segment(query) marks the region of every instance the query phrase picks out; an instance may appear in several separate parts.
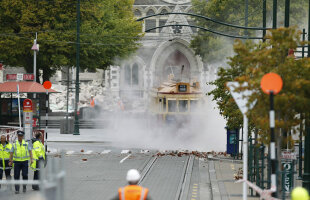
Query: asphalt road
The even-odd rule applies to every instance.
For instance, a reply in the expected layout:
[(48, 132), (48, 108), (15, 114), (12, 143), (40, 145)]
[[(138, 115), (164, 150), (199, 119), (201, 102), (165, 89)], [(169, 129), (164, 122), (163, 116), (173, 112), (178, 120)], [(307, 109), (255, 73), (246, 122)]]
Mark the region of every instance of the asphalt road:
[[(151, 197), (155, 200), (163, 200), (188, 199), (193, 200), (206, 199), (210, 199), (209, 177), (206, 174), (205, 166), (207, 166), (206, 161), (198, 158), (193, 158), (189, 163), (189, 156), (184, 156), (180, 157), (167, 155), (158, 157), (153, 155), (156, 155), (156, 151), (147, 151), (143, 149), (124, 149), (116, 147), (108, 143), (97, 144), (71, 143), (49, 143), (49, 148), (51, 149), (50, 156), (54, 156), (57, 151), (63, 150), (66, 154), (64, 159), (66, 172), (65, 191), (65, 200), (77, 200), (81, 199), (94, 200), (107, 200), (117, 194), (117, 189), (126, 185), (125, 177), (128, 170), (133, 168), (137, 169), (145, 175), (141, 185), (149, 188)], [(16, 195), (11, 191), (4, 193), (0, 191), (0, 199), (15, 200), (26, 199), (34, 200), (33, 196), (39, 193), (31, 190), (31, 186), (29, 186), (26, 194), (21, 193)], [(30, 171), (29, 178), (34, 177)]]

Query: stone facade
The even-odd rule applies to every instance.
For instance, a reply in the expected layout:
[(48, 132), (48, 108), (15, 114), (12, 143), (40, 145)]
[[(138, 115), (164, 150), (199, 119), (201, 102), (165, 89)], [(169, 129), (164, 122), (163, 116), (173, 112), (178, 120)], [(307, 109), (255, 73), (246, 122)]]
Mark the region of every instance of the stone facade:
[[(141, 47), (130, 59), (122, 61), (120, 65), (111, 67), (111, 69), (117, 70), (117, 76), (111, 76), (108, 69), (106, 73), (105, 87), (113, 89), (114, 94), (122, 98), (138, 97), (147, 98), (147, 91), (152, 87), (160, 86), (160, 83), (168, 79), (168, 75), (173, 74), (176, 80), (188, 82), (197, 81), (204, 83), (210, 78), (206, 66), (190, 47), (190, 41), (197, 30), (194, 28), (176, 25), (181, 24), (189, 25), (194, 24), (193, 19), (185, 15), (162, 15), (143, 20), (143, 32), (153, 28), (165, 25), (175, 25), (174, 26), (158, 28), (145, 33), (145, 37), (141, 41)], [(191, 4), (190, 0), (136, 0), (133, 11), (136, 17), (139, 18), (155, 14), (171, 12), (183, 12), (187, 13), (191, 12)], [(113, 84), (118, 86), (113, 87)]]

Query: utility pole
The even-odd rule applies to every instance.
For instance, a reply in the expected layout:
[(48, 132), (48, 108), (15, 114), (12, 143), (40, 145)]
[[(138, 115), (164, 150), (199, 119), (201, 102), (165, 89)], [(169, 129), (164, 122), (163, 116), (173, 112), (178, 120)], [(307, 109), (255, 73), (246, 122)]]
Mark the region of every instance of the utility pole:
[(276, 29), (277, 27), (277, 0), (273, 0), (273, 29)]
[(80, 135), (79, 126), (78, 106), (79, 100), (79, 77), (80, 51), (80, 0), (77, 0), (77, 30), (76, 49), (76, 72), (75, 93), (76, 91), (75, 98), (75, 116), (74, 131), (73, 135)]
[[(263, 0), (263, 28), (266, 28), (266, 16), (267, 5), (266, 1), (268, 0)], [(266, 30), (263, 30), (263, 39), (266, 35)], [(265, 41), (265, 39), (262, 40)]]
[[(309, 113), (306, 113), (305, 118), (305, 123), (306, 121), (305, 127), (306, 131), (304, 149), (305, 147), (304, 160), (304, 166), (303, 183), (303, 187), (306, 188), (310, 193), (310, 134)], [(309, 1), (308, 20), (308, 41), (309, 43), (310, 41), (309, 32), (310, 34), (310, 0)], [(309, 59), (310, 55), (309, 53), (310, 45), (308, 42), (308, 51), (307, 56)]]
[(290, 0), (285, 0), (285, 27), (289, 27), (290, 19), (289, 21), (290, 17)]
[[(248, 0), (245, 0), (245, 27), (248, 27)], [(245, 36), (248, 36), (248, 31), (249, 30), (245, 29)]]

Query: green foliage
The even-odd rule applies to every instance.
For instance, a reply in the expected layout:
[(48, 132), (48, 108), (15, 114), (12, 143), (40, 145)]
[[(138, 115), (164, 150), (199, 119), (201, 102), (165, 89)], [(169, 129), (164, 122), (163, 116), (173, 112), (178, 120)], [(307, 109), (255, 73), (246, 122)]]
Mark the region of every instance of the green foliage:
[(242, 89), (249, 89), (255, 92), (250, 98), (250, 102), (257, 101), (255, 107), (248, 113), (250, 121), (253, 127), (257, 128), (261, 137), (262, 142), (268, 142), (269, 138), (269, 99), (268, 95), (264, 94), (260, 88), (260, 82), (263, 75), (270, 72), (274, 72), (278, 74), (282, 77), (284, 83), (282, 91), (275, 96), (276, 128), (284, 133), (290, 131), (300, 123), (299, 114), (309, 112), (310, 108), (310, 58), (296, 59), (292, 56), (288, 56), (288, 49), (296, 49), (298, 45), (304, 44), (300, 40), (300, 33), (293, 28), (280, 28), (270, 32), (267, 36), (266, 42), (253, 43), (249, 41), (245, 43), (239, 40), (236, 41), (234, 46), (235, 56), (231, 57), (229, 62), (230, 68), (220, 70), (218, 79), (212, 83), (217, 88), (209, 93), (215, 96), (214, 97), (218, 104), (222, 114), (228, 119), (228, 126), (236, 126), (242, 120), (241, 115), (235, 115), (238, 109), (234, 103), (231, 103), (232, 98), (224, 84), (228, 81), (248, 82), (248, 87)]
[[(224, 22), (236, 25), (245, 26), (245, 0), (211, 0), (207, 1), (199, 0), (193, 0), (193, 12), (205, 16)], [(231, 54), (234, 41), (233, 39), (220, 36), (200, 30), (197, 36), (195, 36), (191, 43), (191, 47), (194, 49), (196, 54), (201, 56), (205, 62), (212, 63), (221, 62), (225, 58)], [(307, 9), (308, 5), (307, 0), (300, 0), (298, 1), (291, 1), (290, 19), (291, 25), (301, 26), (298, 28), (303, 28), (307, 15)], [(263, 15), (263, 0), (248, 0), (249, 4), (248, 9), (248, 26), (253, 27), (262, 27)], [(230, 27), (217, 24), (203, 19), (195, 18), (197, 25), (224, 33), (234, 35), (245, 36), (245, 30)], [(278, 26), (284, 26), (284, 10), (285, 0), (278, 0)], [(272, 21), (272, 0), (267, 0), (267, 26), (271, 27)], [(251, 36), (262, 36), (262, 31), (256, 31), (248, 30), (248, 34)]]
[[(37, 69), (43, 69), (44, 76), (44, 80), (48, 79), (52, 76), (54, 72), (62, 66), (74, 66), (76, 61), (76, 11), (77, 1), (69, 0), (29, 0), (25, 1), (19, 0), (14, 1), (8, 0), (2, 0), (0, 3), (0, 27), (1, 31), (0, 36), (0, 59), (6, 65), (23, 67), (29, 72), (33, 72), (33, 53), (31, 50), (36, 31), (38, 34), (38, 42), (40, 49), (37, 59)], [(112, 64), (118, 58), (123, 58), (134, 52), (140, 45), (136, 42), (141, 38), (142, 32), (141, 23), (135, 21), (132, 10), (133, 0), (128, 1), (116, 0), (89, 0), (87, 1), (81, 0), (81, 7), (80, 64), (81, 68), (93, 70), (99, 68), (103, 69)]]

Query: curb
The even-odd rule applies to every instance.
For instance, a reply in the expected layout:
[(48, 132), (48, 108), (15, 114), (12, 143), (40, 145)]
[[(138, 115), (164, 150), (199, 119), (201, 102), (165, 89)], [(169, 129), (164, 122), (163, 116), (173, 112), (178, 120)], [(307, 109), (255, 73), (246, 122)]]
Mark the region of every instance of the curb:
[(63, 141), (53, 140), (48, 140), (48, 142), (53, 142), (58, 143), (56, 142), (61, 143), (100, 143), (98, 144), (107, 143), (113, 143), (110, 141), (73, 141), (71, 140), (67, 141), (61, 140)]
[(244, 162), (242, 160), (238, 160), (230, 159), (222, 158), (208, 157), (208, 160), (217, 161), (229, 162), (241, 164)]

